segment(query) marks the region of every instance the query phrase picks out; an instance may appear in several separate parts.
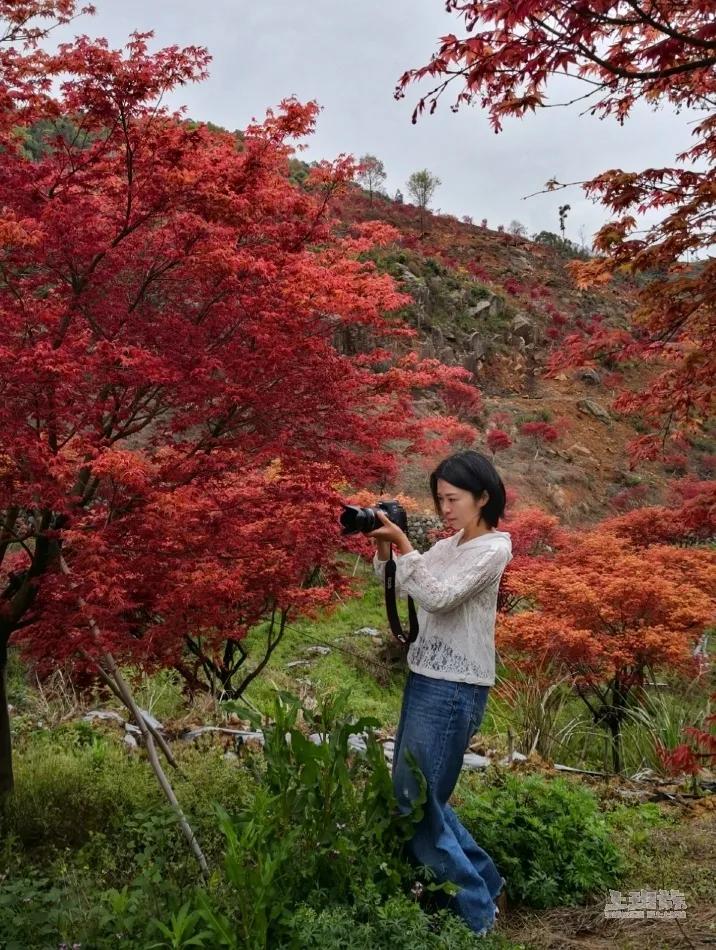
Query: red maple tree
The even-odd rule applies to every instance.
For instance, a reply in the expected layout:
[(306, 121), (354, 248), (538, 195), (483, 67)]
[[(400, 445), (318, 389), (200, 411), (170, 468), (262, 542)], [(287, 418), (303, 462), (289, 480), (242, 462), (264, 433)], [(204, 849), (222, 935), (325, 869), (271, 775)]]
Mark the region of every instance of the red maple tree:
[(520, 434), (532, 438), (536, 449), (534, 459), (536, 460), (539, 452), (539, 448), (545, 443), (550, 443), (556, 441), (559, 437), (559, 433), (556, 427), (544, 421), (537, 420), (535, 421), (528, 421), (520, 424), (519, 429)]
[(489, 449), (493, 453), (493, 458), (498, 451), (502, 451), (507, 449), (512, 445), (512, 441), (509, 436), (504, 430), (497, 428), (493, 428), (488, 431), (486, 437), (486, 442)]
[[(411, 83), (427, 78), (438, 83), (417, 102), (413, 122), (429, 102), (431, 113), (450, 84), (458, 85), (452, 108), (475, 103), (487, 109), (496, 132), (506, 118), (549, 106), (548, 83), (565, 75), (583, 83), (587, 90), (573, 101), (588, 101), (591, 113), (625, 122), (637, 102), (672, 106), (697, 116), (691, 147), (676, 157), (679, 165), (634, 171), (611, 169), (582, 184), (589, 196), (601, 202), (615, 217), (598, 231), (594, 244), (598, 257), (571, 265), (581, 286), (606, 282), (615, 274), (639, 278), (638, 303), (630, 330), (606, 326), (567, 334), (550, 361), (549, 371), (608, 359), (610, 367), (636, 360), (655, 363), (659, 370), (645, 386), (621, 392), (613, 404), (615, 411), (640, 414), (648, 431), (628, 445), (632, 463), (659, 456), (670, 438), (694, 436), (709, 418), (716, 372), (716, 259), (712, 256), (716, 157), (716, 7), (712, 0), (605, 0), (593, 3), (569, 0), (556, 6), (547, 0), (447, 0), (446, 7), (465, 23), (466, 36), (446, 35), (427, 65), (403, 73), (395, 93), (400, 98)], [(640, 231), (640, 214), (659, 212), (659, 221)], [(569, 186), (553, 180), (547, 183), (548, 190)]]
[(716, 553), (707, 549), (683, 548), (668, 544), (637, 545), (602, 526), (593, 531), (560, 538), (560, 549), (511, 563), (508, 587), (523, 609), (499, 616), (497, 647), (510, 653), (525, 666), (551, 664), (556, 673), (567, 674), (596, 722), (605, 728), (611, 737), (614, 770), (621, 770), (621, 732), (634, 687), (642, 686), (648, 674), (664, 668), (685, 674), (695, 673), (694, 646), (713, 619), (716, 608)]
[[(662, 740), (657, 739), (656, 746), (658, 756), (664, 769), (668, 774), (676, 776), (687, 774), (692, 776), (696, 787), (696, 778), (702, 770), (709, 767), (716, 759), (716, 713), (710, 713), (704, 717), (702, 726), (687, 726), (682, 729), (681, 742), (672, 748), (667, 747)], [(716, 699), (716, 693), (712, 693), (709, 698), (712, 704)]]
[(209, 57), (201, 47), (149, 51), (150, 34), (134, 34), (123, 51), (82, 36), (51, 51), (36, 44), (52, 23), (76, 14), (71, 0), (2, 0), (5, 46), (0, 45), (0, 363), (0, 792), (12, 786), (10, 737), (4, 683), (9, 638), (45, 668), (69, 658), (99, 670), (127, 702), (117, 663), (131, 659), (147, 665), (175, 665), (192, 678), (203, 675), (225, 690), (246, 656), (240, 643), (250, 626), (267, 619), (269, 649), (293, 612), (314, 610), (350, 586), (334, 557), (341, 546), (360, 550), (365, 539), (341, 540), (338, 515), (345, 492), (395, 476), (399, 459), (391, 442), (400, 440), (401, 454), (437, 450), (474, 439), (475, 429), (451, 417), (421, 417), (413, 410), (414, 391), (447, 386), (452, 398), (471, 395), (468, 372), (380, 347), (347, 359), (333, 345), (341, 326), (368, 326), (379, 339), (413, 338), (416, 332), (389, 315), (407, 300), (360, 255), (396, 235), (387, 225), (364, 223), (337, 229), (330, 204), (356, 170), (349, 156), (316, 165), (302, 188), (289, 181), (289, 162), (301, 139), (312, 131), (319, 107), (288, 99), (238, 136), (186, 120), (161, 104), (169, 89), (204, 78)]

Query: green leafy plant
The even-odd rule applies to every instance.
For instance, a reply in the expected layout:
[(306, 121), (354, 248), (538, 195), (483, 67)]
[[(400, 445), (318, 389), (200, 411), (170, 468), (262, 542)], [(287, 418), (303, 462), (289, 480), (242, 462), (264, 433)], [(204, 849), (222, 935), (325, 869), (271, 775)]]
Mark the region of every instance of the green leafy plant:
[[(404, 814), (398, 809), (387, 764), (374, 732), (380, 721), (370, 717), (352, 718), (347, 712), (348, 691), (325, 695), (315, 711), (304, 708), (296, 696), (288, 692), (277, 692), (272, 719), (268, 724), (253, 710), (235, 702), (224, 704), (263, 729), (266, 767), (262, 785), (249, 805), (232, 817), (220, 804), (215, 806), (218, 822), (226, 842), (221, 887), (197, 892), (196, 908), (213, 937), (211, 946), (265, 948), (279, 935), (289, 932), (295, 906), (302, 902), (324, 905), (353, 902), (356, 894), (369, 887), (384, 901), (415, 876), (402, 854), (402, 846), (421, 817), (426, 797), (426, 781), (413, 761), (421, 792), (411, 812)], [(366, 733), (366, 755), (353, 754), (348, 744), (351, 734)]]
[(520, 776), (495, 768), (487, 778), (487, 783), (476, 793), (467, 793), (461, 816), (468, 830), (473, 829), (475, 839), (492, 855), (506, 880), (511, 900), (542, 908), (582, 901), (590, 895), (615, 885), (626, 869), (625, 859), (611, 836), (609, 826), (599, 811), (597, 799), (590, 791), (562, 779), (547, 780), (538, 775)]

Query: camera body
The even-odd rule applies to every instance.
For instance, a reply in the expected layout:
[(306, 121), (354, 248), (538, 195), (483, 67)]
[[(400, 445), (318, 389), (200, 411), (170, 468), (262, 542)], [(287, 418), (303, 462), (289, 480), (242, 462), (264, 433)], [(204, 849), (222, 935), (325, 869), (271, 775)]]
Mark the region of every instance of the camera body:
[(381, 527), (382, 523), (377, 514), (378, 509), (384, 511), (388, 518), (402, 529), (407, 534), (407, 515), (405, 510), (399, 502), (392, 500), (379, 502), (374, 507), (363, 507), (343, 504), (343, 511), (340, 516), (340, 521), (343, 528), (342, 535), (348, 535), (360, 532), (369, 533)]

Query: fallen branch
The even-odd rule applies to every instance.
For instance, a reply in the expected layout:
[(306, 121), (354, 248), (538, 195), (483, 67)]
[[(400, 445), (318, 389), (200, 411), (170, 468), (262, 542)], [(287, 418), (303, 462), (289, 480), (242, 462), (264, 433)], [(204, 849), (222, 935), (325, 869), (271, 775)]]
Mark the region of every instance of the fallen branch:
[[(115, 696), (124, 704), (126, 704), (118, 686), (104, 668), (89, 654), (82, 649), (81, 655), (94, 665), (103, 680)], [(180, 771), (181, 771), (166, 740), (156, 728), (144, 717), (141, 718), (145, 718), (145, 722), (154, 739), (156, 740), (170, 765)]]
[[(112, 654), (102, 647), (100, 631), (93, 617), (88, 617), (88, 622), (93, 639), (100, 652), (101, 662), (94, 660), (95, 665), (104, 672), (106, 678), (112, 678), (116, 687), (116, 693), (132, 714), (142, 734), (149, 761), (161, 788), (176, 816), (183, 833), (198, 862), (203, 875), (208, 877), (209, 869), (206, 859), (193, 831), (178, 801), (159, 759), (154, 742), (154, 736), (136, 703), (129, 687), (121, 673)], [(62, 553), (59, 560), (62, 572), (70, 578), (71, 572)], [(78, 601), (83, 610), (88, 605), (79, 594)], [(70, 587), (77, 586), (70, 580)]]

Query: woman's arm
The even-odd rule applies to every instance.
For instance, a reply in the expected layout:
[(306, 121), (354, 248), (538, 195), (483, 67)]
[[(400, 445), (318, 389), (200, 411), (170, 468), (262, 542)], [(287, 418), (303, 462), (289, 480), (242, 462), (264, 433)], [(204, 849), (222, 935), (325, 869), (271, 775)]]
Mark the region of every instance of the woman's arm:
[(391, 550), (391, 542), (376, 539), (377, 550), (376, 553), (379, 560), (383, 561), (387, 561), (389, 558)]
[(510, 552), (504, 548), (490, 548), (473, 555), (460, 572), (442, 581), (429, 572), (420, 553), (414, 550), (396, 561), (396, 587), (399, 581), (402, 595), (411, 597), (429, 613), (442, 613), (453, 609), (500, 577), (511, 557)]

